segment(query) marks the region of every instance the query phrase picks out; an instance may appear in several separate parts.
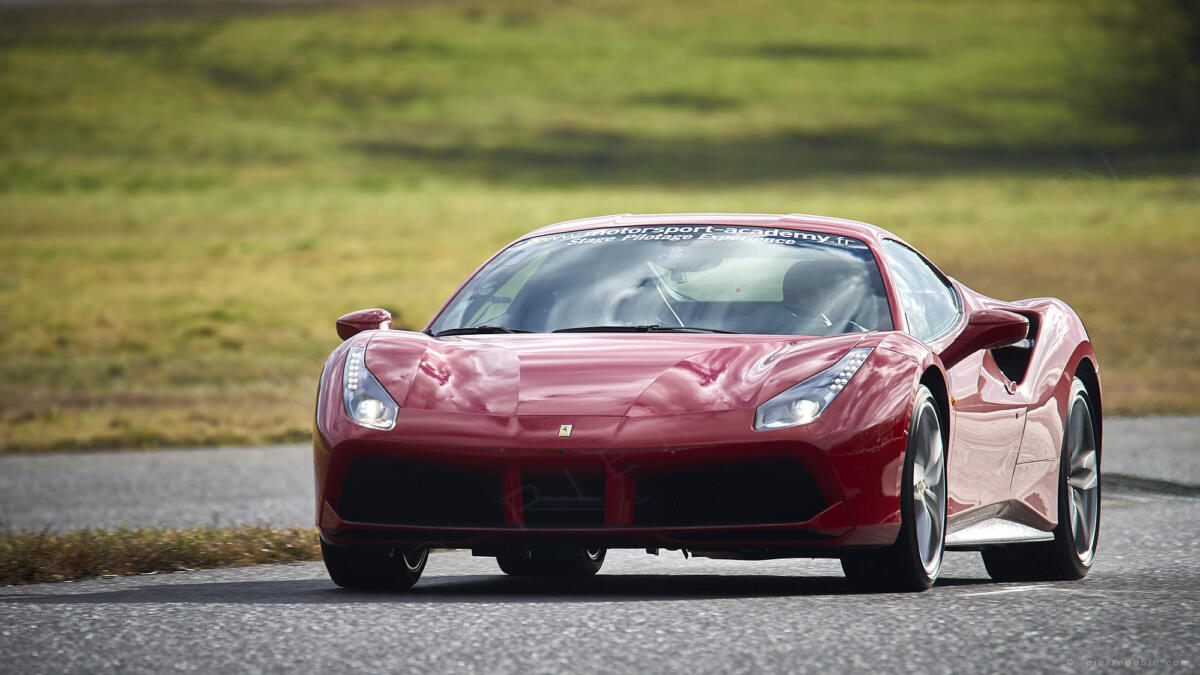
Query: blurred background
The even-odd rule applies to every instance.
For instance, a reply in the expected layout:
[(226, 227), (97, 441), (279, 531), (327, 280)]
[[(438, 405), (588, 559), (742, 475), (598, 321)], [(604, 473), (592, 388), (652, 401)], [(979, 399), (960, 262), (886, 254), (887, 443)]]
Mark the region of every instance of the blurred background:
[(304, 442), (309, 438), (316, 377), (337, 340), (332, 320), (350, 310), (381, 305), (394, 313), (396, 327), (420, 329), (458, 283), (497, 248), (532, 228), (567, 218), (622, 212), (703, 211), (807, 212), (865, 220), (899, 233), (966, 285), (1001, 299), (1057, 295), (1079, 311), (1100, 353), (1108, 413), (1200, 414), (1200, 2), (1185, 0), (1106, 2), (1018, 0), (799, 2), (791, 0), (468, 0), (369, 2), (114, 1), (85, 4), (0, 0), (0, 451)]

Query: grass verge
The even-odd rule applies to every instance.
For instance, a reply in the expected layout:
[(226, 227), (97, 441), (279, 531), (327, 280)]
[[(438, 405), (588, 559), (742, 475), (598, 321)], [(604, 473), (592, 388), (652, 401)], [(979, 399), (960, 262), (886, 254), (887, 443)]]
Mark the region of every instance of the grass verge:
[(835, 3), (604, 0), (596, 3), (456, 0), (356, 5), (260, 3), (155, 2), (0, 10), (0, 452), (303, 442), (309, 435), (316, 378), (334, 345), (333, 318), (356, 308), (390, 308), (398, 327), (419, 328), (464, 277), (496, 249), (524, 231), (559, 220), (605, 213), (699, 211), (809, 212), (865, 220), (896, 231), (967, 285), (999, 299), (1058, 296), (1079, 311), (1098, 349), (1108, 414), (1197, 414), (1200, 404), (1200, 153), (1150, 133), (1079, 112), (1080, 62), (1104, 73), (1113, 44), (1074, 2), (875, 0)]
[(168, 530), (141, 528), (124, 528), (112, 531), (95, 529), (59, 533), (41, 532), (0, 532), (0, 585), (13, 585), (196, 569), (319, 560), (321, 556), (316, 531), (308, 528), (272, 529), (264, 527), (202, 528)]

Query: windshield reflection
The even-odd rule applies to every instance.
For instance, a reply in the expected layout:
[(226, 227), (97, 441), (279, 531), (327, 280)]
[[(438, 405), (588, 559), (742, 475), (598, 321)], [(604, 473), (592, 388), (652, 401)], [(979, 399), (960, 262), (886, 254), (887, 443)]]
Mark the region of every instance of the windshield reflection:
[(565, 331), (699, 331), (797, 335), (831, 335), (850, 332), (893, 329), (878, 267), (868, 247), (856, 239), (780, 228), (703, 226), (607, 228), (536, 237), (515, 243), (496, 257), (463, 288), (430, 327), (431, 332), (454, 334)]

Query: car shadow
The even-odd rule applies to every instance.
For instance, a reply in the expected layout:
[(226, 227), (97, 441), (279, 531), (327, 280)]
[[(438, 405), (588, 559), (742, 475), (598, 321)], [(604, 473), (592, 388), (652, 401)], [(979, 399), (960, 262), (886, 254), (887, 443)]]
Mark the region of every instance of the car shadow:
[[(77, 593), (16, 593), (0, 595), (0, 604), (67, 605), (84, 604), (282, 604), (286, 605), (368, 603), (427, 604), (511, 603), (522, 604), (574, 602), (650, 602), (745, 598), (871, 595), (857, 589), (841, 576), (689, 575), (636, 574), (630, 575), (602, 575), (586, 580), (513, 578), (497, 575), (430, 576), (406, 591), (364, 591), (340, 589), (326, 578), (198, 583), (173, 583), (172, 575), (164, 575), (135, 588), (118, 588)], [(986, 579), (972, 578), (941, 579), (931, 592), (936, 595), (939, 588), (993, 583)]]

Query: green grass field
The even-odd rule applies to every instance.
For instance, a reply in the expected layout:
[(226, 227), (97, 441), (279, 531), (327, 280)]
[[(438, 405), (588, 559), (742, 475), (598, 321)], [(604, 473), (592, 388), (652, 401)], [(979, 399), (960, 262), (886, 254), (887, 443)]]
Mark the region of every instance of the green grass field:
[(1072, 2), (635, 2), (513, 1), (294, 6), (188, 2), (0, 10), (0, 447), (3, 451), (301, 441), (309, 437), (316, 376), (336, 339), (332, 320), (348, 310), (379, 305), (394, 311), (398, 327), (419, 328), (460, 281), (496, 248), (529, 229), (562, 219), (616, 212), (709, 211), (811, 212), (865, 220), (895, 230), (968, 285), (999, 298), (1059, 296), (1079, 310), (1099, 351), (1109, 413), (1200, 413), (1200, 158), (1151, 134), (1092, 114), (1081, 103), (1089, 69), (1103, 68), (1106, 36)]

